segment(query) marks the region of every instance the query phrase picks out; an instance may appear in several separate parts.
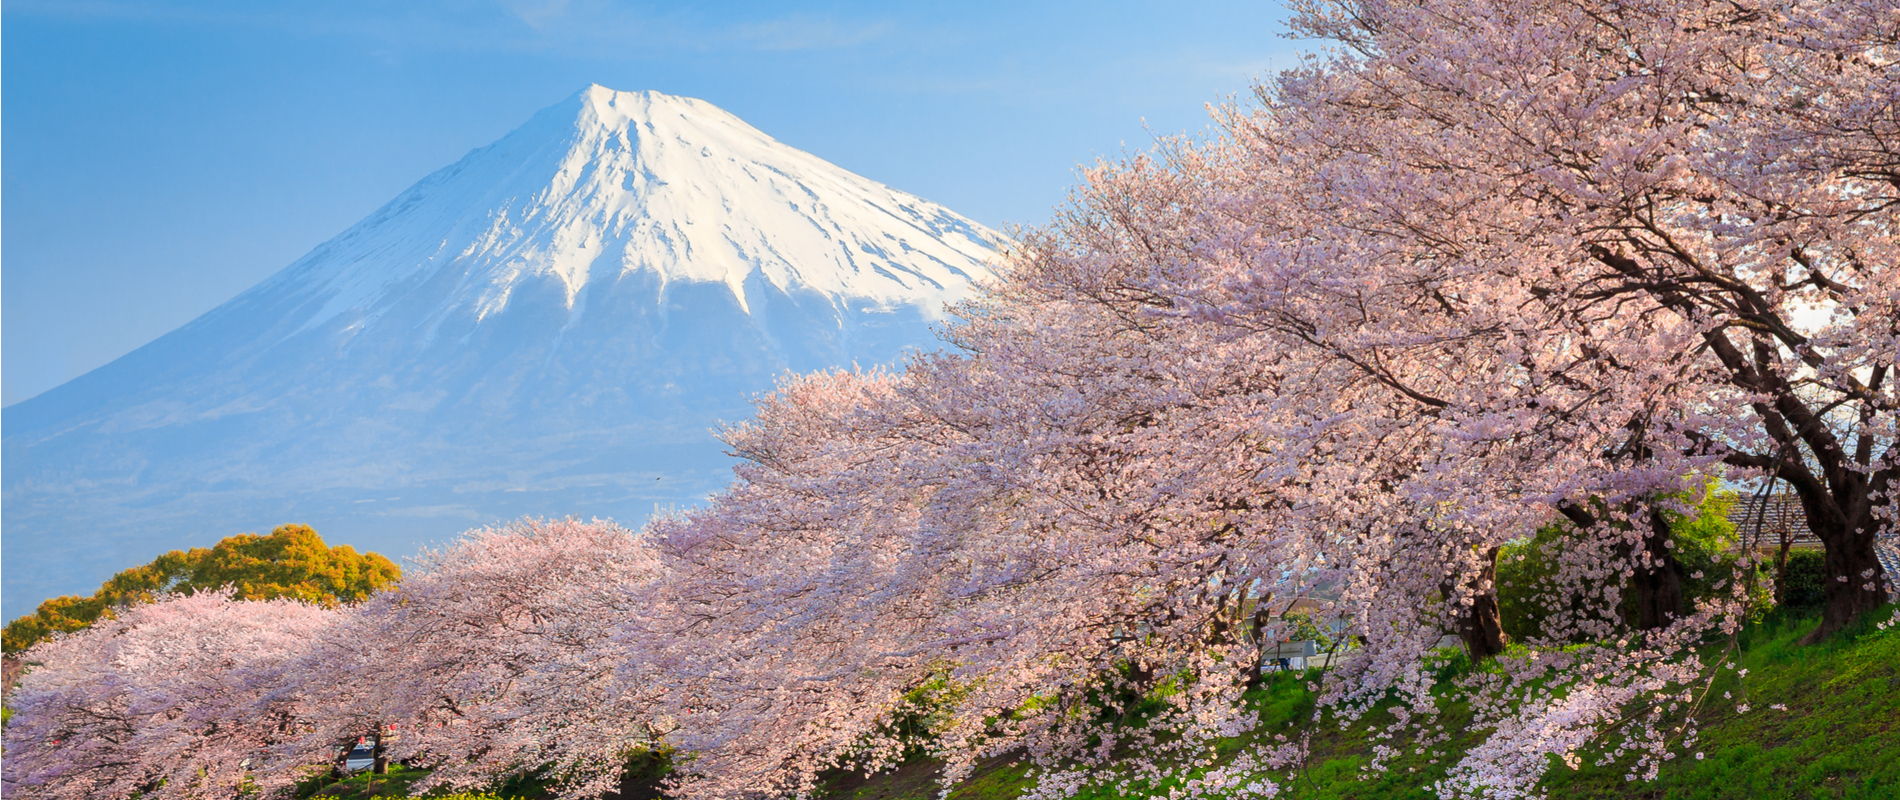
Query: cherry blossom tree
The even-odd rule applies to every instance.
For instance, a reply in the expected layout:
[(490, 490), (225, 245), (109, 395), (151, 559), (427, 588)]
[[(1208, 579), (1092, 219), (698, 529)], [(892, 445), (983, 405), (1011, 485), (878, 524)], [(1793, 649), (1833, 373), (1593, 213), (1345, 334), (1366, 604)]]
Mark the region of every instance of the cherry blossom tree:
[(390, 758), (433, 769), (428, 784), (475, 788), (527, 773), (551, 779), (573, 796), (596, 796), (618, 786), (628, 760), (638, 751), (658, 745), (667, 722), (648, 715), (645, 697), (665, 684), (646, 680), (639, 668), (648, 620), (667, 616), (648, 591), (657, 563), (641, 537), (612, 523), (533, 519), (469, 532), (449, 547), (423, 555), (401, 584), (372, 598), (290, 669), (286, 692), (319, 711), (302, 736), (282, 750), (286, 765), (366, 736), (380, 737)]
[[(1410, 4), (1375, 2), (1303, 3), (1300, 29), (1344, 45), (1332, 59), (1285, 75), (1263, 90), (1260, 110), (1233, 118), (1232, 135), (1256, 163), (1292, 164), (1293, 183), (1273, 186), (1276, 209), (1297, 206), (1302, 236), (1286, 239), (1267, 260), (1314, 275), (1374, 275), (1383, 289), (1410, 289), (1422, 325), (1488, 338), (1516, 369), (1495, 375), (1517, 386), (1551, 386), (1536, 407), (1519, 390), (1472, 398), (1482, 408), (1534, 420), (1566, 414), (1629, 427), (1623, 458), (1676, 468), (1710, 461), (1789, 484), (1827, 550), (1831, 577), (1823, 633), (1885, 600), (1886, 581), (1873, 557), (1874, 537), (1894, 526), (1890, 490), (1900, 466), (1896, 450), (1894, 222), (1893, 4), (1812, 2), (1712, 4), (1680, 2)], [(1255, 292), (1232, 297), (1235, 314), (1256, 320), (1279, 310), (1277, 301)], [(1270, 288), (1274, 267), (1255, 257), (1232, 280)]]
[(259, 769), (271, 748), (296, 736), (299, 722), (290, 709), (263, 700), (276, 688), (267, 680), (283, 662), (298, 657), (305, 644), (335, 627), (341, 612), (285, 600), (238, 601), (223, 592), (176, 596), (129, 608), (85, 630), (63, 635), (26, 651), (27, 670), (8, 702), (14, 713), (5, 730), (5, 793), (22, 798), (187, 798), (232, 797), (242, 789), (275, 790), (287, 787), (298, 776), (295, 770), (274, 771)]

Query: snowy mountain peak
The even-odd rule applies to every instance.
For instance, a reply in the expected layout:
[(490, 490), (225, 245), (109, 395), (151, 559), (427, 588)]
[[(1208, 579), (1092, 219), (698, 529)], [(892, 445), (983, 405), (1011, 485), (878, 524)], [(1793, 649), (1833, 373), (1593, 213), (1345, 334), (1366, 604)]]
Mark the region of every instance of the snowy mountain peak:
[(228, 303), (98, 370), (5, 410), (5, 602), (10, 606), (82, 589), (155, 553), (291, 521), (311, 523), (331, 539), (398, 555), (467, 527), (527, 514), (639, 519), (657, 506), (690, 503), (727, 481), (727, 461), (711, 427), (750, 414), (749, 402), (786, 371), (888, 363), (931, 341), (930, 324), (986, 270), (1002, 239), (960, 215), (787, 146), (704, 100), (590, 86), (535, 114), (520, 128), (423, 179), (353, 226)]
[[(576, 119), (578, 127), (597, 125), (613, 129), (624, 129), (632, 125), (650, 125), (662, 127), (683, 121), (716, 122), (743, 129), (760, 138), (769, 138), (739, 118), (711, 103), (701, 99), (668, 94), (652, 90), (620, 91), (594, 83), (574, 94), (581, 113)], [(567, 108), (565, 103), (554, 108)]]
[[(764, 284), (778, 291), (813, 290), (842, 303), (867, 302), (880, 307), (919, 306), (933, 316), (985, 275), (980, 266), (1003, 242), (1000, 236), (949, 210), (860, 176), (780, 142), (706, 101), (654, 92), (622, 92), (594, 84), (536, 115), (525, 126), (422, 181), (364, 222), (311, 255), (334, 269), (326, 274), (294, 267), (289, 272), (313, 279), (330, 299), (322, 316), (376, 313), (420, 281), (445, 290), (438, 307), (443, 314), (490, 318), (540, 284), (553, 283), (566, 309), (580, 308), (588, 285), (649, 271), (665, 281), (710, 282), (726, 285), (742, 308), (750, 309)], [(443, 286), (427, 273), (453, 264), (454, 286)], [(414, 266), (406, 275), (386, 271), (392, 251), (408, 254), (393, 261)], [(374, 272), (333, 268), (371, 261), (380, 264)]]

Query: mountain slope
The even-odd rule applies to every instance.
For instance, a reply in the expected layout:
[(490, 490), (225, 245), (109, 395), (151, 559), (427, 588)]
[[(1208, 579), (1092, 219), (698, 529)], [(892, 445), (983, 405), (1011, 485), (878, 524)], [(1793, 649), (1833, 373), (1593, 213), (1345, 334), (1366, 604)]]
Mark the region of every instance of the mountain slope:
[(746, 413), (746, 401), (784, 371), (892, 361), (906, 348), (930, 343), (928, 328), (984, 271), (1001, 238), (965, 218), (786, 146), (705, 101), (593, 86), (535, 115), (523, 127), (424, 179), (356, 225), (235, 299), (109, 365), (5, 410), (5, 599), (10, 615), (51, 593), (77, 590), (150, 553), (290, 521), (311, 523), (331, 539), (401, 554), (466, 527), (527, 513), (613, 516), (633, 523), (657, 505), (688, 502), (724, 482), (724, 462), (708, 428)]

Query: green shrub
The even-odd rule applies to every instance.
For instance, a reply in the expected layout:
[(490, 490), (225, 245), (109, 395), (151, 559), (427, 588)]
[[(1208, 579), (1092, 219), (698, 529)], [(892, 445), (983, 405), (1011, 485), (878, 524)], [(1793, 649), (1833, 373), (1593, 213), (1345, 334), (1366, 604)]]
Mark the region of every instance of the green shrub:
[(1820, 609), (1824, 603), (1824, 552), (1817, 550), (1801, 549), (1790, 551), (1776, 590), (1777, 604), (1792, 613), (1809, 613)]
[(1573, 531), (1566, 524), (1552, 524), (1539, 529), (1528, 538), (1507, 544), (1500, 551), (1496, 568), (1496, 583), (1501, 622), (1506, 633), (1514, 638), (1544, 638), (1544, 622), (1555, 611), (1546, 600), (1556, 592), (1557, 565), (1556, 557)]

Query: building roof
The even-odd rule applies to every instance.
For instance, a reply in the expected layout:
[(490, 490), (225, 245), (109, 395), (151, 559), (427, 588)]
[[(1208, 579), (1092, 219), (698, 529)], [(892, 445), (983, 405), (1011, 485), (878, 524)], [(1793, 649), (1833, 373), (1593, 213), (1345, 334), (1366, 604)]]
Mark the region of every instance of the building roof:
[(1794, 544), (1819, 544), (1819, 539), (1809, 527), (1798, 497), (1791, 492), (1776, 492), (1765, 496), (1753, 493), (1742, 495), (1731, 507), (1726, 515), (1743, 541), (1757, 547), (1778, 545), (1785, 535)]

